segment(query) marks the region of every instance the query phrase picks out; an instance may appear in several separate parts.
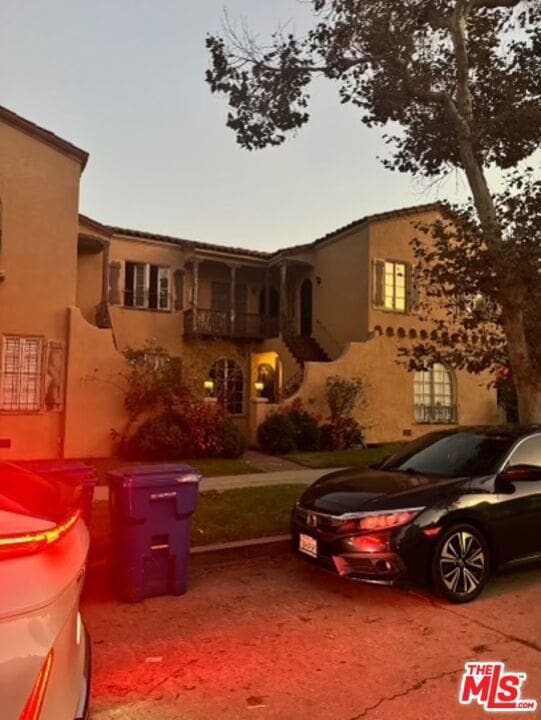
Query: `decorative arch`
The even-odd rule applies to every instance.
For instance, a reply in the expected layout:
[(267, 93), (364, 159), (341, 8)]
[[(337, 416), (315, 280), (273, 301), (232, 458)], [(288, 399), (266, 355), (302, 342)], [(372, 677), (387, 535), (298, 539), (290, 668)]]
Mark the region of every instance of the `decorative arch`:
[(434, 363), (429, 369), (414, 372), (414, 396), (415, 418), (416, 423), (441, 424), (453, 424), (457, 422), (456, 392), (456, 380), (455, 373), (443, 363)]
[(244, 414), (245, 397), (244, 380), (244, 374), (241, 367), (235, 360), (227, 358), (220, 358), (213, 363), (209, 371), (209, 377), (214, 383), (214, 393), (219, 403), (232, 415), (240, 415)]

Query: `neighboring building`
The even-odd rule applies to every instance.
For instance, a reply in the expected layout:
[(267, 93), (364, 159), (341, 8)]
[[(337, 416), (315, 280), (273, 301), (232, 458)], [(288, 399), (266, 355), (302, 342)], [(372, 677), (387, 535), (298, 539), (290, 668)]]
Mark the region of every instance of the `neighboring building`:
[[(78, 213), (79, 177), (88, 157), (84, 152), (6, 110), (0, 110), (0, 332), (2, 339), (0, 366), (0, 457), (104, 456), (111, 452), (111, 429), (121, 427), (125, 420), (119, 378), (125, 364), (120, 351), (128, 346), (141, 347), (150, 339), (182, 359), (183, 370), (202, 393), (204, 380), (212, 380), (217, 395), (253, 441), (258, 423), (280, 403), (298, 396), (309, 410), (325, 417), (325, 381), (331, 374), (362, 378), (366, 382), (367, 406), (358, 412), (369, 442), (396, 440), (418, 435), (440, 424), (497, 422), (496, 394), (487, 388), (488, 377), (468, 375), (439, 365), (424, 373), (410, 373), (397, 363), (397, 348), (426, 332), (415, 311), (419, 289), (412, 272), (413, 257), (409, 242), (414, 233), (413, 223), (438, 217), (439, 205), (432, 204), (368, 216), (308, 244), (270, 253), (233, 248), (104, 225)], [(256, 402), (255, 381), (260, 380), (267, 403)]]

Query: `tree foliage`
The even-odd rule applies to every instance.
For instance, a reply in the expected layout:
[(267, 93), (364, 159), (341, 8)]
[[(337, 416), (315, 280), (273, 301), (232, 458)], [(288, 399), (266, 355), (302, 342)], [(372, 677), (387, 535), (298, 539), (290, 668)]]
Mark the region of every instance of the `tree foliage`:
[[(486, 172), (490, 166), (512, 171), (539, 148), (541, 137), (541, 2), (537, 0), (311, 0), (315, 18), (313, 28), (300, 38), (291, 33), (277, 32), (265, 47), (246, 31), (238, 33), (230, 27), (226, 37), (208, 36), (207, 42), (211, 63), (206, 77), (212, 91), (227, 95), (229, 106), (227, 125), (233, 130), (240, 145), (250, 150), (279, 144), (309, 121), (309, 92), (312, 79), (319, 75), (337, 83), (341, 102), (357, 106), (364, 124), (386, 127), (391, 153), (384, 163), (388, 168), (433, 178), (457, 168), (465, 171), (473, 202), (462, 214), (465, 228), (447, 257), (440, 241), (440, 276), (459, 268), (465, 252), (490, 269), (489, 275), (471, 278), (483, 286), (488, 282), (496, 291), (498, 312), (495, 323), (506, 338), (494, 343), (494, 365), (506, 353), (518, 395), (521, 419), (541, 421), (541, 376), (532, 329), (538, 326), (539, 307), (532, 308), (531, 271), (529, 253), (525, 249), (531, 229), (525, 218), (526, 210), (538, 218), (541, 209), (519, 188), (520, 178), (516, 176), (501, 197), (490, 190)], [(438, 284), (438, 264), (436, 260), (430, 282)], [(475, 368), (487, 364), (486, 360), (464, 363)], [(477, 324), (478, 334), (489, 332), (490, 326)], [(444, 234), (443, 226), (435, 229), (435, 241)], [(463, 348), (466, 355), (471, 351), (467, 340)]]
[(525, 315), (526, 338), (533, 368), (537, 372), (541, 372), (541, 321), (539, 310), (541, 301), (541, 184), (530, 169), (522, 173), (513, 173), (505, 190), (495, 195), (495, 204), (503, 230), (503, 242), (500, 260), (502, 267), (497, 269), (482, 238), (482, 232), (474, 208), (470, 205), (463, 207), (450, 207), (441, 219), (432, 224), (417, 224), (418, 236), (412, 240), (418, 272), (424, 280), (419, 311), (421, 319), (428, 321), (433, 329), (429, 336), (401, 350), (401, 354), (408, 359), (410, 369), (423, 369), (435, 362), (442, 362), (475, 373), (490, 370), (494, 378), (507, 377), (510, 369), (509, 354), (502, 321), (501, 277), (506, 273), (512, 273), (519, 279), (529, 298)]
[[(308, 35), (298, 38), (292, 34), (274, 33), (270, 46), (261, 46), (246, 31), (240, 35), (229, 27), (228, 37), (208, 36), (207, 43), (212, 62), (206, 77), (212, 91), (227, 94), (230, 111), (226, 122), (244, 148), (252, 149), (281, 144), (291, 132), (308, 123), (309, 85), (315, 75), (322, 75), (339, 83), (340, 101), (360, 108), (363, 120), (368, 126), (398, 124), (401, 132), (388, 137), (396, 149), (387, 166), (430, 176), (441, 174), (442, 168), (460, 165), (458, 136), (459, 128), (449, 113), (462, 109), (466, 115), (471, 114), (475, 151), (481, 162), (509, 169), (539, 146), (541, 119), (539, 101), (541, 82), (539, 58), (541, 38), (541, 9), (537, 1), (499, 0), (312, 0), (317, 22)], [(461, 21), (461, 13), (467, 13), (467, 74), (474, 81), (469, 84), (469, 97), (461, 97), (457, 65), (460, 40), (452, 25)]]

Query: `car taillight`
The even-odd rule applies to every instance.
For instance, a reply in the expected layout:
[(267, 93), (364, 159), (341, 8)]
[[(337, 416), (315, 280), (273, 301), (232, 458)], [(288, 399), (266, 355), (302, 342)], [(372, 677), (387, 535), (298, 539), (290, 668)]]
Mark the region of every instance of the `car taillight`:
[(53, 661), (53, 651), (51, 650), (46, 659), (40, 671), (27, 702), (23, 710), (19, 720), (37, 720), (40, 716), (46, 690), (49, 679)]
[(75, 524), (81, 515), (79, 509), (64, 522), (50, 529), (33, 533), (16, 533), (8, 535), (4, 535), (0, 534), (0, 559), (11, 558), (34, 553), (42, 550), (61, 539)]

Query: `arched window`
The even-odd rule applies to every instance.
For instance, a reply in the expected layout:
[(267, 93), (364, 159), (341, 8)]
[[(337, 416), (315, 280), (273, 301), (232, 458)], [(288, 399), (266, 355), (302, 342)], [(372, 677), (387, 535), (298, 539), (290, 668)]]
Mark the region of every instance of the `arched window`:
[(414, 383), (415, 421), (419, 423), (435, 423), (451, 424), (457, 422), (456, 401), (456, 386), (453, 373), (441, 363), (435, 363), (430, 369), (415, 372)]
[(209, 378), (213, 380), (215, 393), (219, 403), (232, 415), (239, 415), (244, 413), (244, 379), (242, 370), (239, 364), (233, 360), (223, 358), (214, 362), (210, 369)]

